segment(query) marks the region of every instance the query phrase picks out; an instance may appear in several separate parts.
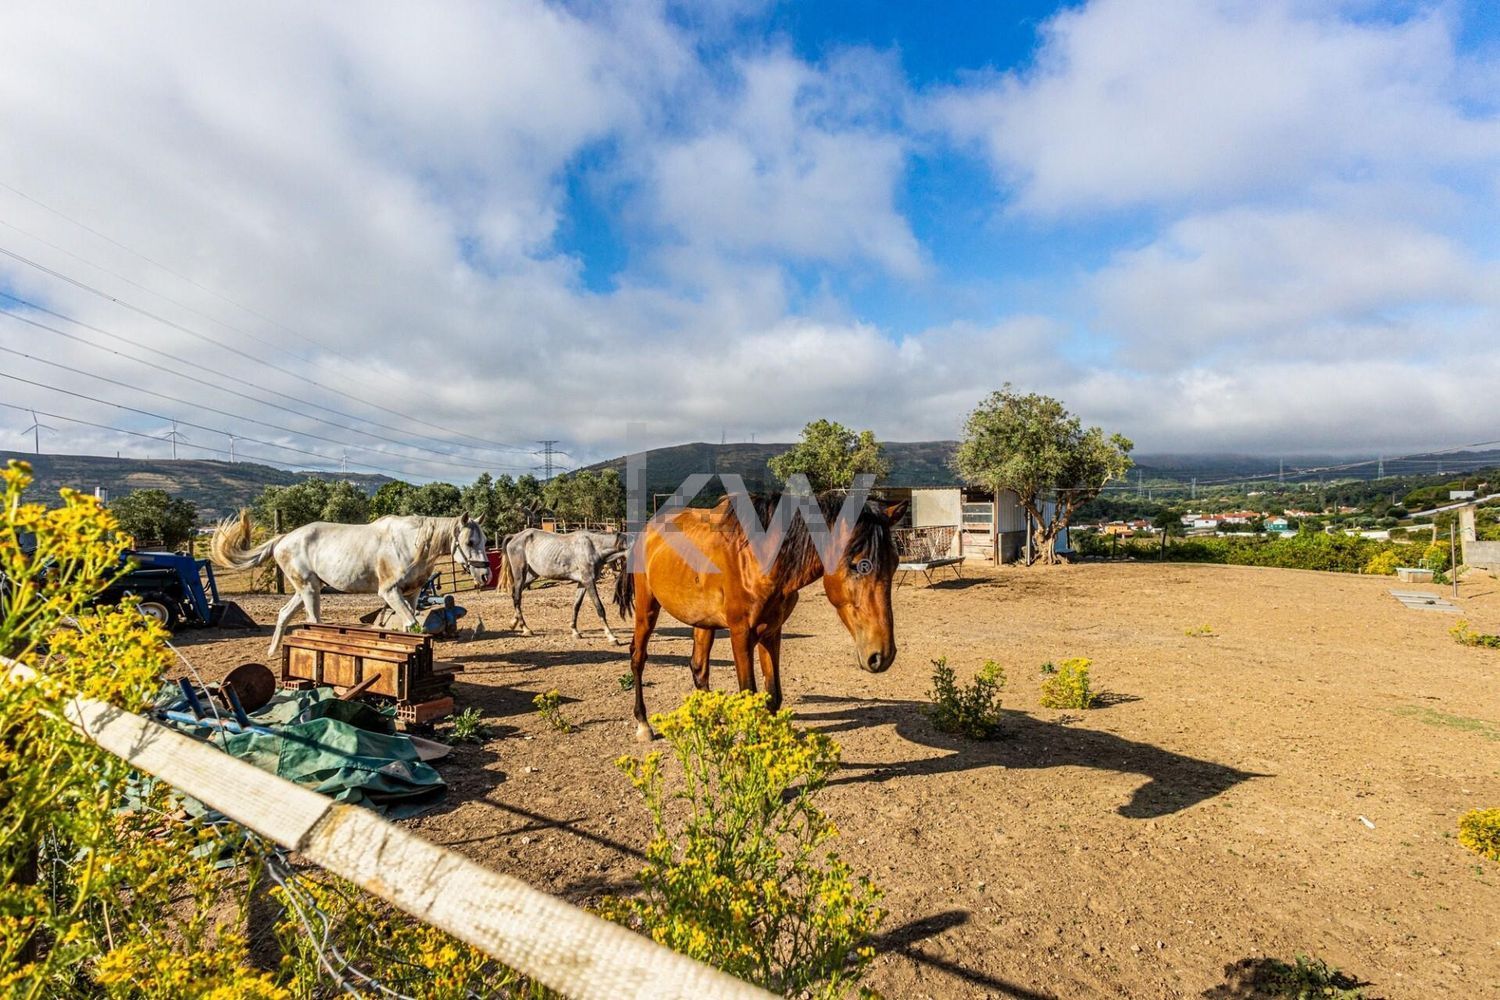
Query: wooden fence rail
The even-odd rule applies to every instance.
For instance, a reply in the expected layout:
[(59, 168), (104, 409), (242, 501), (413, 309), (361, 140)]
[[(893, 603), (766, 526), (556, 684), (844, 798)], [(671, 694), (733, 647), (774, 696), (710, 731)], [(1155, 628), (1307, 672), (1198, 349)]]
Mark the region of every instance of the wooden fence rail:
[[(433, 844), (363, 808), (337, 803), (154, 721), (96, 701), (74, 700), (65, 711), (73, 726), (105, 750), (199, 800), (260, 835), (346, 879), (417, 918), (453, 935), (506, 965), (576, 1000), (618, 1000), (622, 998), (766, 1000), (774, 995), (675, 952), (509, 876), (486, 869), (458, 853)], [(0, 657), (10, 680), (24, 682), (36, 675), (28, 666)]]

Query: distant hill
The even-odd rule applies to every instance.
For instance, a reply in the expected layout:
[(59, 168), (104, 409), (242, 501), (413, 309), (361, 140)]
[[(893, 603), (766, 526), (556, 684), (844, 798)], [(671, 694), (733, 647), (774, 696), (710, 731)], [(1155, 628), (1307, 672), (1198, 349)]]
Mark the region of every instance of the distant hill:
[(229, 515), (249, 503), (268, 485), (289, 485), (307, 478), (346, 479), (372, 492), (391, 479), (381, 475), (294, 471), (254, 463), (201, 460), (162, 460), (128, 459), (96, 456), (46, 455), (0, 451), (0, 465), (13, 458), (30, 462), (36, 478), (30, 496), (50, 503), (64, 486), (91, 493), (100, 486), (114, 499), (136, 489), (161, 489), (196, 503), (201, 524)]
[[(717, 445), (700, 442), (653, 449), (646, 453), (648, 488), (653, 493), (671, 493), (691, 474), (697, 472), (738, 473), (753, 491), (772, 491), (780, 486), (766, 464), (770, 459), (794, 446), (789, 443), (738, 443)], [(1128, 483), (1160, 488), (1186, 487), (1195, 477), (1211, 482), (1233, 482), (1238, 477), (1275, 477), (1280, 466), (1278, 457), (1236, 454), (1136, 454)], [(886, 458), (891, 462), (891, 473), (883, 485), (903, 487), (948, 485), (959, 481), (950, 464), (959, 442), (953, 441), (884, 442)], [(1415, 455), (1384, 460), (1386, 477), (1427, 476), (1500, 466), (1500, 450)], [(1374, 479), (1378, 470), (1376, 459), (1363, 456), (1298, 456), (1285, 461), (1286, 482), (1306, 482)], [(621, 457), (586, 467), (594, 471), (612, 467), (624, 476), (625, 459)], [(704, 490), (704, 498), (722, 495), (722, 484), (717, 481)], [(1352, 462), (1364, 463), (1354, 468), (1342, 468)]]

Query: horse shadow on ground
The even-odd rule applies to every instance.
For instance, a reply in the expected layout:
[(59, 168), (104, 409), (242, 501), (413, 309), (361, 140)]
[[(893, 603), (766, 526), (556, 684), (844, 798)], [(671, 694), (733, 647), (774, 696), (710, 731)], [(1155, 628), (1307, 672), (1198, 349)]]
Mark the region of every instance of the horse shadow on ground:
[(1139, 774), (1149, 778), (1117, 812), (1129, 819), (1148, 819), (1168, 815), (1214, 797), (1246, 779), (1266, 776), (1168, 751), (1109, 733), (1060, 725), (1016, 711), (1003, 711), (1003, 736), (990, 742), (970, 741), (938, 731), (923, 714), (924, 702), (811, 695), (799, 699), (796, 718), (826, 734), (890, 725), (907, 742), (934, 749), (950, 751), (946, 755), (885, 763), (845, 763), (830, 784), (880, 783), (898, 778), (969, 771), (994, 765), (1017, 770), (1072, 766)]
[(924, 951), (917, 946), (924, 940), (938, 936), (969, 921), (971, 913), (961, 910), (949, 910), (911, 921), (875, 936), (870, 942), (879, 954), (895, 953), (900, 954), (918, 963), (946, 972), (986, 991), (1017, 1000), (1053, 1000), (1050, 996), (966, 967)]

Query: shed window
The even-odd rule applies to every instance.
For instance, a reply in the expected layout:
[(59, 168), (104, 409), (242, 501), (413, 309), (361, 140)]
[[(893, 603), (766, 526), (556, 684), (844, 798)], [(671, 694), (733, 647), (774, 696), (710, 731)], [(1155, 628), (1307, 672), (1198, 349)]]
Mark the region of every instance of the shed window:
[(963, 503), (963, 521), (965, 525), (976, 525), (989, 526), (993, 524), (994, 505), (984, 501), (983, 503)]

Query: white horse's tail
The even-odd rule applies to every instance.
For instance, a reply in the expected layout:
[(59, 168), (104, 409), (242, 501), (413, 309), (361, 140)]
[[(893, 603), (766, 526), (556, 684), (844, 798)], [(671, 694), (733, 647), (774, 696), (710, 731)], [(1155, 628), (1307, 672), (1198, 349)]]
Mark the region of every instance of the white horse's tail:
[(257, 546), (252, 545), (252, 521), (249, 509), (242, 509), (238, 516), (227, 518), (220, 522), (213, 533), (210, 544), (210, 555), (215, 565), (227, 569), (248, 569), (259, 565), (269, 558), (276, 543), (283, 536), (278, 535)]
[(511, 592), (514, 582), (513, 571), (511, 567), (508, 546), (514, 534), (504, 534), (500, 537), (498, 547), (501, 554), (500, 563), (500, 572), (496, 587), (497, 592), (503, 594)]

